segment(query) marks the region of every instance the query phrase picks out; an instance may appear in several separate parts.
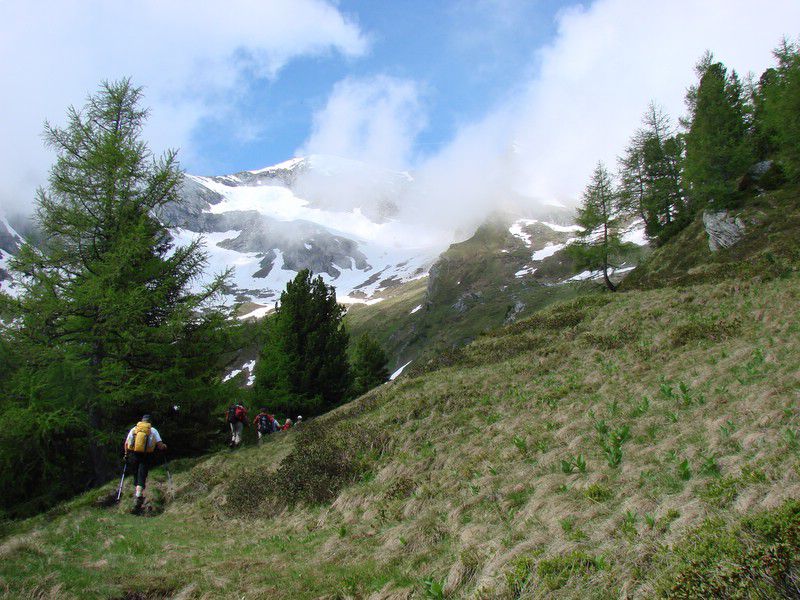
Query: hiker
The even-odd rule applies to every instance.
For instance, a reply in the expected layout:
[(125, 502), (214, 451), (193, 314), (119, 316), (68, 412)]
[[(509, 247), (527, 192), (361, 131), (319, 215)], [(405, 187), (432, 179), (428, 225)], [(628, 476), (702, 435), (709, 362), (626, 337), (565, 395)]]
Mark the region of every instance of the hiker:
[(284, 424), (281, 428), (282, 431), (286, 431), (290, 429), (292, 427), (292, 423), (291, 419), (287, 418)]
[(243, 428), (246, 422), (247, 416), (247, 411), (243, 405), (237, 403), (231, 406), (228, 410), (226, 415), (226, 419), (230, 426), (231, 432), (231, 439), (228, 445), (232, 448), (238, 447), (241, 442)]
[(295, 427), (300, 425), (302, 422), (302, 416), (300, 415), (298, 415), (295, 422)]
[(262, 442), (262, 436), (274, 433), (277, 429), (277, 424), (273, 416), (267, 413), (267, 408), (262, 407), (258, 415), (254, 418), (253, 423), (255, 425), (259, 444)]
[(124, 444), (125, 458), (133, 473), (135, 489), (134, 505), (133, 510), (136, 512), (140, 511), (144, 501), (143, 491), (145, 487), (149, 470), (152, 465), (155, 450), (166, 451), (167, 447), (156, 428), (151, 425), (151, 415), (145, 413), (140, 421), (129, 431)]

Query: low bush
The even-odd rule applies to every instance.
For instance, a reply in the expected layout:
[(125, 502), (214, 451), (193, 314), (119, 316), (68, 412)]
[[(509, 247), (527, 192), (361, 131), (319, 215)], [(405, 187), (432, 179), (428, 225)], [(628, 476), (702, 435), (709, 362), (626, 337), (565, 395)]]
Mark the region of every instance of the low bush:
[(376, 457), (382, 450), (385, 439), (378, 431), (340, 420), (324, 419), (310, 422), (297, 430), (297, 438), (294, 448), (275, 473), (262, 468), (250, 470), (235, 478), (228, 484), (226, 506), (230, 512), (241, 514), (253, 514), (268, 504), (271, 510), (300, 503), (315, 504), (332, 501), (341, 489), (359, 480), (368, 472)]
[(733, 525), (726, 525), (721, 519), (710, 519), (696, 529), (681, 543), (670, 550), (666, 559), (672, 563), (658, 593), (662, 597), (680, 599), (723, 598), (780, 598), (797, 597), (800, 586), (800, 501), (790, 500), (777, 510), (764, 511)]
[(675, 347), (683, 346), (693, 341), (704, 340), (709, 340), (715, 342), (721, 341), (736, 334), (741, 327), (741, 320), (737, 318), (730, 318), (720, 319), (714, 316), (710, 316), (677, 325), (670, 333), (669, 337), (671, 344)]
[(537, 566), (537, 575), (550, 590), (555, 590), (563, 587), (572, 576), (586, 576), (596, 571), (605, 569), (606, 565), (602, 557), (595, 557), (580, 551), (573, 551), (569, 553), (540, 561)]

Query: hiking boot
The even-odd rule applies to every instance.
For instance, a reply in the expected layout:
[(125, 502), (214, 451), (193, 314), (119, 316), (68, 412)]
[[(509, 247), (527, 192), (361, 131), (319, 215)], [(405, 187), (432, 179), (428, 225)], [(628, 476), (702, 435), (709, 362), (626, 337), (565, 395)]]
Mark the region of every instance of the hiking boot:
[(144, 496), (140, 496), (135, 498), (133, 507), (131, 512), (137, 515), (140, 511), (141, 512), (144, 501)]

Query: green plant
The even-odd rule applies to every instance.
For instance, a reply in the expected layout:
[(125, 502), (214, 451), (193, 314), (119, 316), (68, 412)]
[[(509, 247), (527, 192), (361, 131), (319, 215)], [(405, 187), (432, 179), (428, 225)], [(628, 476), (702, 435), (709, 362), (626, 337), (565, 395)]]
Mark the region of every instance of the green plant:
[(542, 554), (542, 550), (535, 550), (531, 553), (518, 558), (511, 563), (511, 568), (505, 574), (506, 584), (515, 599), (521, 598), (529, 583), (533, 573), (537, 558)]
[(588, 539), (588, 537), (586, 533), (576, 526), (576, 517), (571, 515), (560, 520), (559, 522), (563, 532), (568, 539), (574, 541), (580, 541)]
[(439, 581), (432, 578), (427, 578), (422, 581), (423, 592), (426, 599), (435, 600), (444, 600), (445, 597), (444, 592), (444, 580)]
[(560, 462), (562, 472), (566, 474), (572, 474), (576, 468), (581, 473), (586, 473), (587, 465), (585, 458), (582, 453), (575, 456), (568, 456), (566, 460), (562, 459)]
[(619, 411), (619, 403), (617, 399), (616, 398), (609, 402), (608, 409), (609, 414), (613, 417), (617, 415)]
[(644, 519), (648, 529), (654, 529), (657, 521), (655, 515), (652, 513), (645, 513), (644, 515)]
[(650, 402), (647, 397), (643, 397), (641, 401), (635, 406), (631, 413), (631, 418), (636, 418), (643, 415), (649, 410), (650, 406)]
[(523, 439), (520, 435), (516, 435), (512, 438), (512, 442), (522, 455), (527, 455), (528, 451), (528, 447), (527, 443), (524, 438)]
[(800, 430), (788, 428), (784, 432), (784, 438), (786, 442), (789, 449), (794, 450), (798, 449), (800, 446)]
[(603, 502), (613, 497), (613, 492), (607, 487), (598, 483), (594, 483), (588, 486), (584, 492), (584, 496), (591, 501), (598, 503)]
[(720, 475), (721, 471), (719, 464), (717, 463), (716, 456), (712, 454), (703, 458), (701, 465), (700, 472), (708, 476), (716, 477)]
[(692, 477), (692, 473), (690, 465), (688, 459), (685, 459), (679, 463), (677, 469), (679, 478), (684, 481), (688, 481)]
[(618, 446), (607, 446), (604, 450), (607, 458), (607, 462), (610, 467), (618, 467), (622, 460), (622, 449)]
[(587, 465), (583, 454), (578, 454), (574, 459), (574, 463), (579, 472), (585, 474), (587, 470)]
[(725, 424), (720, 426), (720, 431), (721, 435), (725, 438), (729, 438), (732, 433), (736, 431), (736, 425), (732, 420), (728, 419)]
[(621, 526), (621, 530), (625, 535), (630, 536), (634, 536), (638, 534), (635, 525), (638, 518), (638, 513), (635, 511), (627, 510), (623, 516)]
[(549, 590), (556, 590), (562, 588), (571, 577), (578, 576), (587, 576), (597, 571), (606, 569), (606, 564), (603, 558), (589, 555), (581, 551), (572, 551), (572, 552), (548, 559), (542, 559), (537, 566), (537, 574)]

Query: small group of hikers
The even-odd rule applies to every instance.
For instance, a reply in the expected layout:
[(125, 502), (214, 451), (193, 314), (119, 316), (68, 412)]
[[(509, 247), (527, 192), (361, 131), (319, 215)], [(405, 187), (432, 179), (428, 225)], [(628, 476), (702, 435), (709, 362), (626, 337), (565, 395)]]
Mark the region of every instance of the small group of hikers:
[[(149, 471), (156, 461), (156, 451), (165, 452), (167, 447), (156, 428), (152, 426), (152, 416), (146, 413), (137, 424), (131, 428), (125, 439), (124, 450), (125, 467), (117, 496), (119, 500), (126, 471), (130, 470), (135, 485), (133, 512), (138, 514), (142, 509), (145, 500), (144, 491)], [(260, 444), (263, 436), (280, 431), (285, 431), (302, 423), (302, 416), (298, 416), (295, 422), (287, 418), (282, 426), (263, 406), (253, 421)], [(231, 434), (230, 447), (238, 447), (241, 443), (242, 430), (247, 420), (247, 410), (242, 404), (235, 404), (227, 410), (226, 419), (230, 426)]]
[[(261, 443), (264, 436), (281, 431), (286, 431), (302, 422), (302, 416), (298, 416), (295, 422), (287, 418), (282, 426), (272, 414), (268, 413), (266, 408), (262, 407), (252, 422), (255, 427), (259, 444)], [(232, 448), (236, 448), (241, 444), (242, 438), (242, 434), (244, 427), (247, 423), (247, 410), (242, 404), (235, 404), (230, 406), (226, 413), (226, 420), (230, 426), (231, 434), (231, 438), (228, 445)]]

